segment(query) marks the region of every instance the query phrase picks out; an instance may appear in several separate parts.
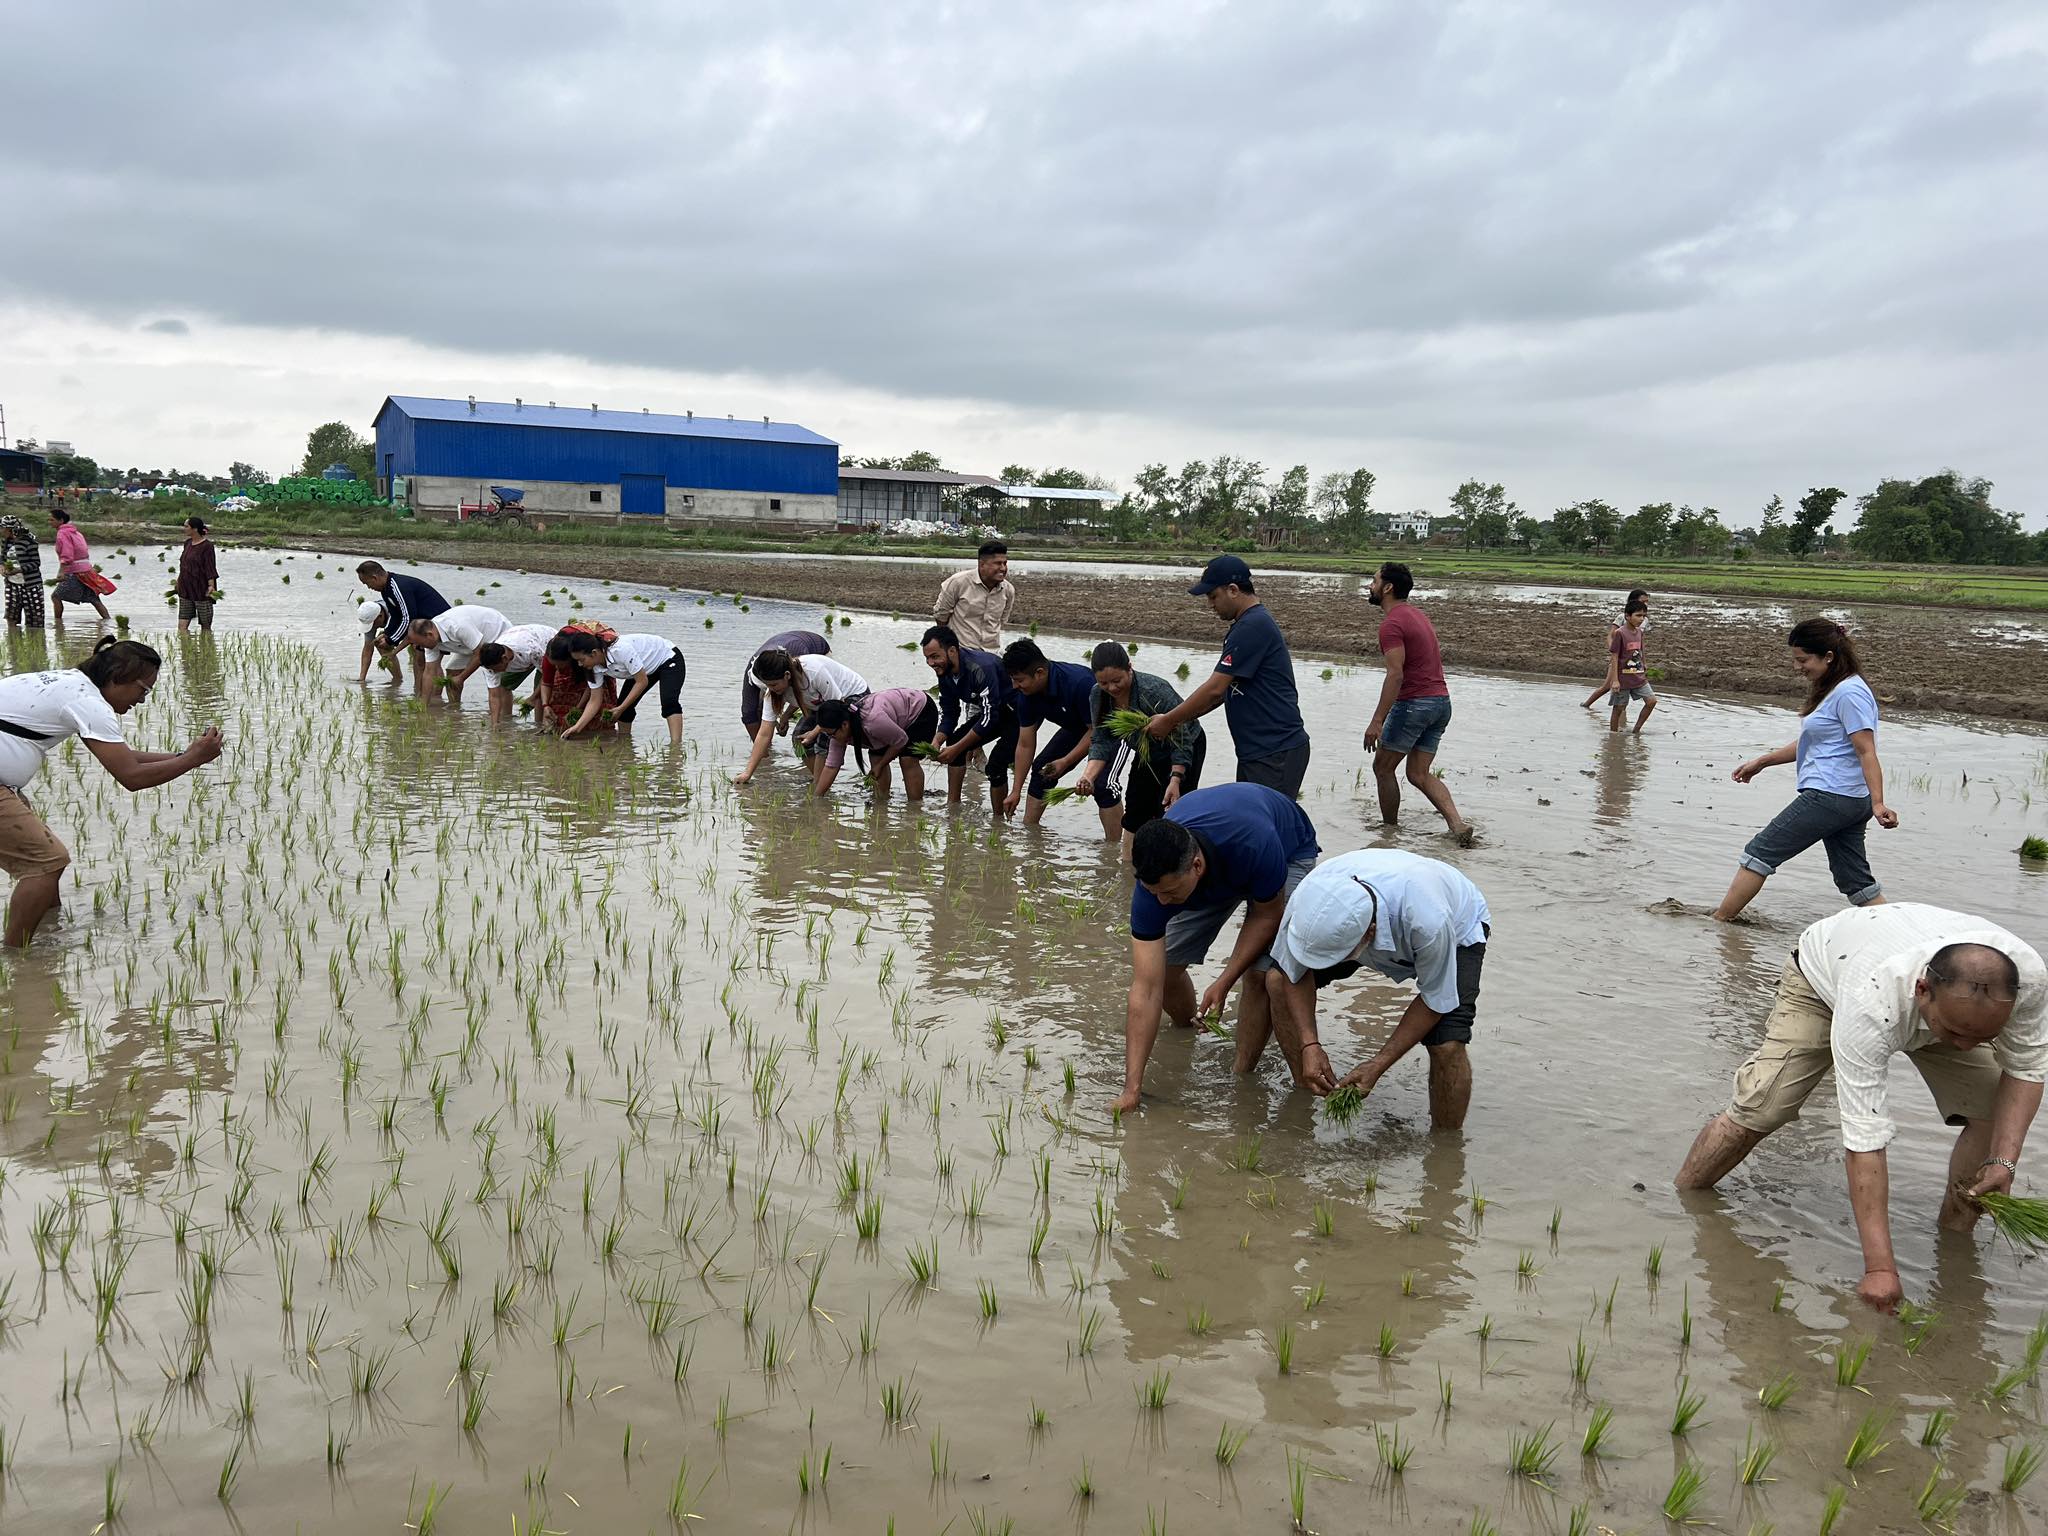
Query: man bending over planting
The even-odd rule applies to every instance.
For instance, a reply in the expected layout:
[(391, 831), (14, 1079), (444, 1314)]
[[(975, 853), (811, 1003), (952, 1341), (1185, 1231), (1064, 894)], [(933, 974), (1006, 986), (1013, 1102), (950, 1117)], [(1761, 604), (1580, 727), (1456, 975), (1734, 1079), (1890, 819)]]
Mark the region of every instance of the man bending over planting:
[(1890, 1234), (1886, 1151), (1896, 1129), (1887, 1114), (1887, 1076), (1892, 1056), (1903, 1052), (1924, 1079), (1945, 1122), (1959, 1128), (1939, 1220), (1949, 1230), (1969, 1230), (1980, 1213), (1975, 1196), (2009, 1192), (2048, 1070), (2048, 973), (2035, 949), (1987, 920), (1922, 904), (1896, 903), (1850, 908), (1807, 927), (1781, 975), (1762, 1047), (1737, 1070), (1730, 1106), (1701, 1130), (1676, 1178), (1679, 1189), (1711, 1188), (1771, 1132), (1790, 1122), (1831, 1066), (1835, 1074), (1850, 1198), (1862, 1247), (1864, 1274), (1857, 1293), (1869, 1305), (1889, 1312), (1903, 1295)]
[[(1273, 968), (1264, 976), (1275, 1033), (1296, 1080), (1323, 1096), (1342, 1086), (1368, 1093), (1394, 1064), (1420, 1044), (1428, 1055), (1431, 1122), (1439, 1131), (1462, 1128), (1469, 1105), (1472, 1081), (1468, 1053), (1490, 926), (1490, 911), (1478, 887), (1447, 863), (1396, 850), (1367, 849), (1336, 857), (1310, 874), (1290, 898), (1272, 947)], [(1396, 980), (1414, 979), (1418, 989), (1387, 1042), (1365, 1063), (1339, 1081), (1316, 1030), (1317, 991), (1356, 972), (1363, 965)], [(1265, 1041), (1239, 1025), (1240, 1062), (1255, 1060)]]
[[(1248, 973), (1271, 968), (1268, 953), (1289, 896), (1314, 867), (1320, 850), (1312, 823), (1289, 796), (1259, 784), (1235, 783), (1191, 791), (1137, 833), (1131, 853), (1136, 884), (1131, 905), (1132, 978), (1127, 1006), (1125, 1082), (1114, 1107), (1121, 1112), (1136, 1107), (1163, 1011), (1183, 1029), (1220, 1012), (1235, 984)], [(1270, 1031), (1266, 988), (1248, 985), (1239, 1007), (1237, 1072), (1250, 1072)], [(1197, 1000), (1188, 968), (1204, 960), (1217, 935), (1242, 905), (1248, 910), (1225, 968)]]
[[(1088, 666), (1049, 660), (1033, 640), (1019, 639), (1005, 649), (1002, 663), (1019, 697), (1019, 730), (1014, 759), (1015, 779), (1004, 802), (1004, 814), (1013, 814), (1020, 797), (1026, 800), (1025, 825), (1037, 826), (1043, 817), (1048, 790), (1091, 752), (1094, 726), (1091, 710), (1096, 681)], [(1107, 842), (1120, 840), (1123, 815), (1114, 787), (1104, 780), (1077, 787), (1093, 795)], [(1039, 727), (1049, 720), (1057, 726), (1051, 740), (1041, 751), (1038, 744)]]
[(962, 645), (953, 628), (935, 624), (922, 635), (922, 653), (936, 677), (941, 715), (939, 734), (945, 739), (934, 758), (947, 769), (949, 806), (960, 802), (970, 755), (984, 749), (991, 808), (996, 817), (1003, 817), (1019, 729), (1017, 695), (997, 655)]
[[(421, 693), (440, 685), (439, 659), (428, 656), (423, 647), (410, 643), (409, 630), (414, 619), (435, 617), (453, 606), (433, 587), (419, 578), (387, 571), (378, 561), (364, 560), (357, 569), (360, 582), (379, 598), (383, 611), (383, 625), (374, 635), (378, 650), (388, 655), (401, 645), (410, 647), (415, 691)], [(368, 661), (367, 654), (359, 674), (359, 682), (367, 677)]]
[(463, 684), (482, 665), (478, 656), (483, 646), (499, 639), (512, 626), (503, 612), (484, 605), (461, 603), (431, 618), (415, 618), (409, 626), (408, 639), (442, 664), (448, 695), (459, 701)]

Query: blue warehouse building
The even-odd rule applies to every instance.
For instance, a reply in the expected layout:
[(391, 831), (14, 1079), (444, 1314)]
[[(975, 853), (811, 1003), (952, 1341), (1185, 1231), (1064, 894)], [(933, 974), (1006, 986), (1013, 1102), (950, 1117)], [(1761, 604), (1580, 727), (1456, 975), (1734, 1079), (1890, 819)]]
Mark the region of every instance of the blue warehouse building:
[(791, 423), (546, 405), (390, 396), (377, 413), (374, 428), (378, 490), (424, 513), (449, 513), (491, 501), (492, 487), (518, 488), (529, 514), (615, 521), (661, 517), (672, 525), (742, 521), (799, 528), (831, 528), (837, 520), (839, 446), (831, 439)]

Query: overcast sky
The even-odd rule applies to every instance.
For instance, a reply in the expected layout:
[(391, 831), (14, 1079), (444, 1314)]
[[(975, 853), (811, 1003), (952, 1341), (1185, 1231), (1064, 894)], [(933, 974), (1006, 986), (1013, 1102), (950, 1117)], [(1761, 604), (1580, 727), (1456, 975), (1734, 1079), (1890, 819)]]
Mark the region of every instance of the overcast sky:
[(285, 471), (319, 420), (367, 425), (386, 392), (546, 399), (796, 419), (866, 454), (932, 447), (961, 469), (1068, 463), (1127, 484), (1140, 464), (1219, 454), (1380, 474), (1382, 508), (1439, 507), (1461, 478), (1500, 480), (1532, 512), (1590, 496), (1713, 504), (1739, 524), (1772, 495), (1956, 467), (1995, 480), (1998, 500), (2038, 527), (2047, 508), (2048, 14), (2038, 3), (1501, 4), (723, 5), (324, 0), (319, 6), (16, 0), (6, 10), (10, 70), (0, 102), (0, 397), (12, 433), (64, 438), (106, 463), (222, 470), (232, 457)]

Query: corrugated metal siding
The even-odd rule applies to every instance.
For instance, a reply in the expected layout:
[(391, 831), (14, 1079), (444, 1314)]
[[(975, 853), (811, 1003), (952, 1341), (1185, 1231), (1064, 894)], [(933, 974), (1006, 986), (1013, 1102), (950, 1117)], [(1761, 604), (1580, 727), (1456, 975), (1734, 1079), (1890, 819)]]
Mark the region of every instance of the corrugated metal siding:
[(747, 442), (683, 436), (463, 421), (415, 420), (395, 404), (381, 412), (377, 425), (380, 468), (389, 442), (396, 473), (511, 482), (545, 480), (615, 484), (625, 474), (661, 475), (670, 486), (799, 495), (837, 495), (839, 451), (832, 443)]

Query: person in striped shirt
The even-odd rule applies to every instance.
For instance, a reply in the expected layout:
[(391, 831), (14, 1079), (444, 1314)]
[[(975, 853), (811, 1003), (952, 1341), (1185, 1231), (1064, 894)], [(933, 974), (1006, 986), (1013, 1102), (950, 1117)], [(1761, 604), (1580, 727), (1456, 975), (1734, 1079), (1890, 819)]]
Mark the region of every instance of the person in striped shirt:
[(1903, 1053), (1926, 1083), (1945, 1122), (1959, 1129), (1939, 1221), (1950, 1230), (1969, 1230), (1982, 1212), (1974, 1197), (2009, 1190), (2048, 1075), (2048, 973), (2035, 949), (1988, 920), (1919, 903), (1878, 904), (1847, 909), (1807, 927), (1783, 970), (1761, 1048), (1738, 1069), (1729, 1106), (1701, 1130), (1676, 1178), (1679, 1189), (1712, 1188), (1769, 1134), (1795, 1119), (1808, 1096), (1831, 1069), (1835, 1075), (1849, 1192), (1864, 1257), (1859, 1297), (1882, 1311), (1895, 1309), (1903, 1294), (1890, 1232), (1886, 1150), (1896, 1131), (1887, 1111), (1887, 1080), (1892, 1056)]

